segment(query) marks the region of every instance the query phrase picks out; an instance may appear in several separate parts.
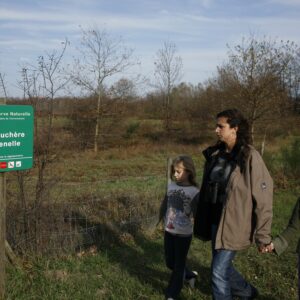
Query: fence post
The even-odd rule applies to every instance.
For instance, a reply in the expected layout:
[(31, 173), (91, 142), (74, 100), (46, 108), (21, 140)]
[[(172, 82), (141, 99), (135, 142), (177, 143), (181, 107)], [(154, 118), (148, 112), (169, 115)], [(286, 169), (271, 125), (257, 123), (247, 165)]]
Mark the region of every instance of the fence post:
[(6, 172), (0, 173), (0, 299), (4, 299), (5, 291), (5, 282), (6, 272), (5, 267), (6, 263), (5, 256), (5, 252), (6, 230), (6, 173), (4, 173)]
[[(5, 263), (5, 257), (6, 259), (5, 252), (6, 230), (6, 173), (4, 173), (6, 172), (0, 173), (0, 300), (4, 299), (5, 291), (5, 280), (6, 276)], [(4, 92), (4, 98), (0, 98), (0, 105), (6, 105), (7, 99), (7, 95), (3, 78), (2, 74), (0, 72), (0, 85), (2, 88)]]
[(172, 161), (173, 161), (171, 157), (168, 157), (167, 159), (167, 163), (166, 178), (167, 176), (166, 180), (167, 178), (166, 183), (166, 192), (168, 189), (168, 185), (171, 183), (172, 179), (171, 180), (172, 176), (171, 171)]

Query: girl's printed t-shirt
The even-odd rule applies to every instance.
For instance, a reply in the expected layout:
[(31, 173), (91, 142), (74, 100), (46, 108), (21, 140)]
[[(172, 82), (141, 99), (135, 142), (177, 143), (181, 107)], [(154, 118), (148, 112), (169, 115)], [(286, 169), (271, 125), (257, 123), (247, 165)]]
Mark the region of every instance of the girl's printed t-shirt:
[(165, 217), (165, 230), (172, 234), (187, 235), (191, 235), (193, 231), (192, 217), (195, 212), (197, 203), (197, 199), (196, 195), (199, 193), (199, 189), (194, 186), (181, 186), (175, 183), (176, 182), (172, 182), (168, 185), (167, 198), (167, 209)]

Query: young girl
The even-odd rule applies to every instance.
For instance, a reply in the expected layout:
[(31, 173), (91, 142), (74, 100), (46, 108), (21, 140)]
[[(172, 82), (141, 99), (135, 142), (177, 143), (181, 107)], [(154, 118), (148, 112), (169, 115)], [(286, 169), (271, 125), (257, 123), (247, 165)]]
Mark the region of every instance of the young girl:
[(166, 265), (172, 272), (166, 291), (166, 299), (176, 299), (182, 288), (184, 279), (189, 280), (193, 280), (197, 273), (189, 271), (185, 266), (188, 252), (192, 238), (193, 228), (192, 218), (196, 210), (198, 196), (199, 190), (195, 179), (196, 175), (195, 167), (192, 158), (186, 155), (180, 155), (173, 160), (171, 167), (172, 180), (168, 185), (167, 192), (160, 209), (160, 221), (164, 216), (164, 227), (165, 231), (164, 238), (164, 245)]

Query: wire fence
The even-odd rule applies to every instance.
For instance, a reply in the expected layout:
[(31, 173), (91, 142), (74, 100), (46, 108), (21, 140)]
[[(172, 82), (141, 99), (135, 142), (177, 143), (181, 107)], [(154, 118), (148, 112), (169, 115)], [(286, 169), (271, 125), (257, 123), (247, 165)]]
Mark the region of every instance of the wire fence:
[(119, 241), (125, 233), (134, 235), (137, 231), (144, 230), (152, 230), (155, 226), (158, 220), (157, 214), (151, 215), (145, 215), (141, 217), (134, 216), (128, 219), (117, 222), (104, 219), (102, 223), (89, 221), (89, 216), (75, 211), (69, 208), (71, 210), (61, 209), (51, 212), (47, 211), (48, 216), (41, 216), (40, 211), (38, 216), (35, 214), (27, 214), (27, 218), (25, 222), (23, 216), (18, 216), (13, 218), (9, 218), (7, 224), (7, 239), (13, 249), (19, 254), (38, 253), (56, 254), (65, 253), (73, 253), (89, 247), (95, 245), (99, 248), (104, 245), (112, 242)]
[[(120, 242), (124, 237), (132, 236), (140, 231), (146, 231), (153, 230), (158, 221), (158, 212), (161, 195), (161, 188), (153, 187), (144, 194), (134, 193), (128, 195), (128, 191), (124, 194), (114, 194), (110, 191), (104, 194), (96, 189), (84, 195), (85, 199), (81, 198), (80, 191), (82, 191), (82, 187), (89, 190), (96, 182), (75, 185), (59, 182), (47, 197), (54, 197), (53, 194), (57, 193), (61, 195), (63, 190), (62, 187), (71, 187), (73, 193), (78, 193), (78, 198), (71, 201), (58, 202), (53, 198), (52, 201), (43, 202), (37, 207), (32, 206), (25, 209), (21, 206), (20, 201), (10, 201), (7, 210), (7, 239), (12, 248), (17, 254), (26, 255), (31, 253), (36, 254), (53, 254), (74, 253), (88, 248), (94, 246), (100, 248), (104, 245), (114, 242)], [(144, 177), (136, 178), (147, 185)], [(107, 181), (103, 180), (100, 185)]]

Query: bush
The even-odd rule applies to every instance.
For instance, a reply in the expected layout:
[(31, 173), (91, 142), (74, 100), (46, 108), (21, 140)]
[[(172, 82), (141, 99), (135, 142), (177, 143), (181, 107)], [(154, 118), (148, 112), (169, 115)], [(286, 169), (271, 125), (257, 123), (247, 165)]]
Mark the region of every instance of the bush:
[(274, 180), (275, 186), (281, 188), (285, 188), (290, 187), (294, 185), (298, 185), (300, 180), (300, 138), (294, 138), (291, 142), (286, 145), (281, 147), (278, 151), (265, 151), (263, 158), (271, 175)]
[(127, 126), (126, 132), (124, 136), (125, 139), (130, 139), (133, 134), (137, 131), (140, 126), (140, 122), (139, 121), (135, 121), (131, 123)]
[(284, 174), (288, 177), (290, 177), (294, 179), (296, 179), (300, 178), (300, 138), (298, 137), (294, 139), (290, 145), (281, 149), (281, 157)]

